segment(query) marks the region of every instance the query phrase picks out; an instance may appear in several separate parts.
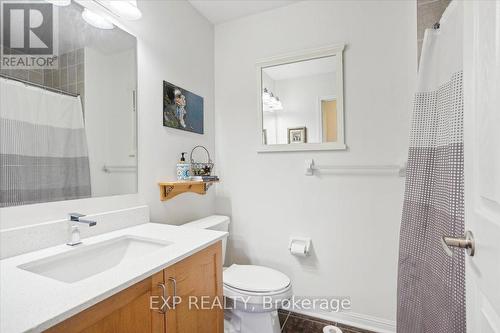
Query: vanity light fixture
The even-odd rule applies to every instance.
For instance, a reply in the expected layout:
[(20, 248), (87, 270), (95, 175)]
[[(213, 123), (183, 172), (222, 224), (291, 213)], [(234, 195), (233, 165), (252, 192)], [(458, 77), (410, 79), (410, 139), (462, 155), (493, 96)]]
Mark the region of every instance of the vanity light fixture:
[(136, 0), (116, 0), (112, 1), (109, 1), (109, 6), (112, 11), (121, 17), (128, 20), (137, 20), (141, 18), (142, 14), (140, 10), (138, 9)]
[(49, 3), (53, 4), (53, 5), (62, 7), (63, 6), (67, 6), (71, 4), (71, 0), (45, 0)]
[(272, 92), (269, 92), (267, 88), (266, 89), (265, 87), (262, 95), (263, 105), (263, 110), (269, 112), (273, 112), (279, 110), (283, 110), (283, 107), (279, 97), (275, 96)]
[[(141, 18), (142, 14), (137, 5), (137, 0), (91, 0), (89, 1), (78, 1), (84, 8), (82, 15), (83, 19), (92, 26), (102, 29), (113, 29), (114, 26), (112, 22), (113, 19), (137, 20)], [(63, 1), (72, 1), (70, 0), (60, 0)], [(59, 0), (50, 0), (54, 2)]]
[(82, 13), (82, 18), (89, 24), (97, 28), (109, 30), (114, 28), (114, 26), (112, 23), (102, 16), (86, 8), (85, 8)]

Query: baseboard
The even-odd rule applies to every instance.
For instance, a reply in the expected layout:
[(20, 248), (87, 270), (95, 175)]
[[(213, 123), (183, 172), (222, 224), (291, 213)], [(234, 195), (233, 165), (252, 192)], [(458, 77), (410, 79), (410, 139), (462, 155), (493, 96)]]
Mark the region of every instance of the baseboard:
[(295, 309), (294, 311), (302, 314), (330, 321), (337, 322), (343, 324), (368, 330), (379, 333), (396, 333), (396, 322), (382, 318), (357, 313), (349, 312), (328, 312), (330, 313), (320, 312), (298, 311)]

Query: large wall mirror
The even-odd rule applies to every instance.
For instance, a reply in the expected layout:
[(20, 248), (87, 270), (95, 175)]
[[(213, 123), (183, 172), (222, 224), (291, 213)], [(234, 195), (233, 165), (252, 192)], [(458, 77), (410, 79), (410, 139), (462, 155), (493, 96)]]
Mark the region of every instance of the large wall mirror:
[(337, 45), (274, 58), (262, 61), (257, 64), (258, 83), (259, 93), (259, 107), (258, 114), (261, 126), (258, 133), (259, 151), (263, 152), (270, 151), (329, 150), (346, 149), (344, 138), (344, 126), (342, 53), (345, 45)]
[(0, 67), (0, 207), (5, 207), (45, 202), (137, 193), (137, 140), (136, 136), (137, 42), (134, 36), (115, 25), (96, 27), (98, 22), (91, 26), (85, 18), (84, 8), (73, 0), (69, 6), (57, 7), (57, 25), (54, 34), (58, 43), (57, 68), (26, 68)]

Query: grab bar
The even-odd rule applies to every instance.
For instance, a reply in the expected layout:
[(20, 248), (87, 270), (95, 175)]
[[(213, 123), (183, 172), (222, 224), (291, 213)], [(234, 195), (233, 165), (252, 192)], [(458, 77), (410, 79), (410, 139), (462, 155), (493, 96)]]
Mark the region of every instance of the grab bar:
[(102, 168), (102, 171), (106, 173), (119, 172), (134, 172), (137, 170), (137, 166), (129, 165), (108, 165), (104, 164)]

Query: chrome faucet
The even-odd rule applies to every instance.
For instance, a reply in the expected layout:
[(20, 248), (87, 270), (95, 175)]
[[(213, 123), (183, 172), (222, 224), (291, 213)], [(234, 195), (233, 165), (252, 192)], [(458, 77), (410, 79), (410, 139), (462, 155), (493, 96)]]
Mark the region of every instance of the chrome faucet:
[(82, 223), (86, 224), (90, 227), (94, 226), (98, 223), (95, 221), (80, 219), (80, 218), (85, 216), (85, 215), (77, 213), (70, 213), (69, 216), (69, 220), (71, 224), (70, 229), (69, 240), (67, 244), (67, 245), (72, 246), (73, 246), (77, 245), (81, 243), (80, 236), (80, 231), (78, 226), (77, 223)]

